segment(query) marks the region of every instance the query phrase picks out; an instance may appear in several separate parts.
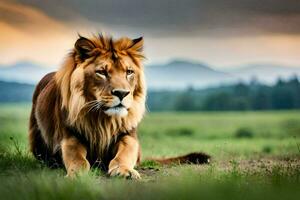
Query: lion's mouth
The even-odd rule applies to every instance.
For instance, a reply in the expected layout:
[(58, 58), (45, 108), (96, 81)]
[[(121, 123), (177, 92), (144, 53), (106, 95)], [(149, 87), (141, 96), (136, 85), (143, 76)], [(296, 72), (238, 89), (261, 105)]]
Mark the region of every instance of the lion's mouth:
[(120, 103), (121, 104), (119, 104), (115, 106), (106, 108), (104, 111), (106, 114), (111, 116), (114, 115), (122, 116), (126, 116), (128, 112), (128, 110), (124, 105)]
[(114, 108), (127, 108), (122, 104), (121, 103), (119, 104), (118, 105), (113, 107)]
[(116, 108), (114, 109), (122, 109), (123, 108), (128, 109), (121, 103), (118, 104), (118, 105), (110, 107), (104, 107), (104, 110), (112, 109)]

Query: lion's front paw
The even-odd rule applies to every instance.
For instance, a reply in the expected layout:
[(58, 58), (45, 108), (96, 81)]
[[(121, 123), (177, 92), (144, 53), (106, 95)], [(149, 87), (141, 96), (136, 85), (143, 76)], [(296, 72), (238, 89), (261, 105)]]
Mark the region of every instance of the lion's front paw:
[(130, 169), (126, 167), (120, 166), (118, 166), (114, 168), (109, 170), (109, 172), (108, 172), (111, 177), (117, 176), (122, 177), (124, 177), (128, 179), (141, 179), (141, 177), (139, 173), (134, 169)]
[(84, 159), (82, 160), (77, 160), (75, 163), (75, 161), (72, 163), (67, 167), (66, 166), (67, 170), (67, 174), (66, 177), (71, 178), (75, 178), (76, 176), (80, 176), (84, 174), (87, 174), (90, 168), (90, 165), (88, 161)]

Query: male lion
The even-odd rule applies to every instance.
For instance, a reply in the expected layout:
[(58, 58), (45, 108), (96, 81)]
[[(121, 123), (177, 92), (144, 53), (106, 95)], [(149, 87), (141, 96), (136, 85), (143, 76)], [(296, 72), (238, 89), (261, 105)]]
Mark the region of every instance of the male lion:
[[(73, 49), (60, 69), (56, 72), (47, 74), (37, 85), (33, 96), (33, 102), (30, 120), (29, 138), (30, 142), (30, 148), (35, 157), (51, 166), (64, 165), (68, 176), (72, 177), (78, 173), (88, 171), (91, 166), (99, 167), (108, 172), (109, 176), (121, 176), (131, 178), (140, 178), (139, 173), (133, 168), (140, 160), (140, 150), (136, 130), (145, 112), (145, 102), (146, 90), (142, 63), (143, 57), (143, 38), (131, 39), (125, 37), (117, 40), (99, 35), (89, 39), (80, 36)], [(207, 162), (209, 157), (204, 154), (191, 154), (186, 157), (180, 157), (156, 161), (163, 163), (188, 161), (193, 162)]]

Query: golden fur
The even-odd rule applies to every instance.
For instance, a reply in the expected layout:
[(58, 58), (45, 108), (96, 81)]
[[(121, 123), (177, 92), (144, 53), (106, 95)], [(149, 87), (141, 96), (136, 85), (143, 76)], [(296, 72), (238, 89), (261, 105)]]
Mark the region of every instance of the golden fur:
[[(76, 42), (74, 48), (58, 71), (45, 76), (37, 86), (34, 94), (29, 133), (31, 150), (36, 157), (52, 166), (56, 164), (64, 164), (67, 170), (68, 175), (73, 175), (81, 169), (88, 169), (90, 165), (99, 165), (111, 174), (138, 177), (133, 168), (139, 158), (139, 147), (136, 134), (136, 129), (144, 114), (146, 90), (142, 61), (144, 57), (142, 52), (143, 44), (143, 38), (133, 40), (125, 37), (117, 40), (100, 35), (88, 39), (81, 36)], [(121, 99), (113, 94), (126, 93), (125, 97)], [(116, 168), (120, 169), (112, 171), (109, 167)], [(129, 163), (123, 160), (131, 160)], [(122, 154), (122, 158), (117, 156)]]

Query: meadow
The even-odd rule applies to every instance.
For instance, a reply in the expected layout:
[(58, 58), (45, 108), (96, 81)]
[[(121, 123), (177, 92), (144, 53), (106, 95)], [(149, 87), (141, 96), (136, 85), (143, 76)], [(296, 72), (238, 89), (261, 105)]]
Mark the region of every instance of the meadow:
[[(300, 111), (228, 112), (162, 112), (148, 113), (139, 128), (139, 136), (142, 147), (143, 155), (142, 164), (136, 168), (141, 174), (143, 180), (126, 180), (119, 178), (109, 178), (99, 170), (94, 169), (87, 175), (71, 180), (65, 177), (65, 169), (49, 169), (34, 159), (28, 151), (27, 134), (30, 104), (0, 104), (0, 199), (139, 199), (299, 199), (300, 195)], [(162, 166), (146, 159), (152, 157), (163, 157), (173, 156), (200, 151), (212, 155), (211, 165), (177, 165)]]

